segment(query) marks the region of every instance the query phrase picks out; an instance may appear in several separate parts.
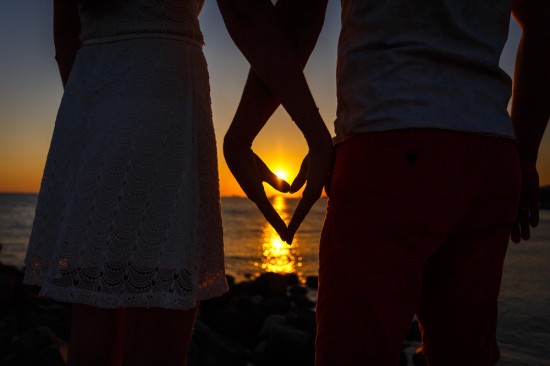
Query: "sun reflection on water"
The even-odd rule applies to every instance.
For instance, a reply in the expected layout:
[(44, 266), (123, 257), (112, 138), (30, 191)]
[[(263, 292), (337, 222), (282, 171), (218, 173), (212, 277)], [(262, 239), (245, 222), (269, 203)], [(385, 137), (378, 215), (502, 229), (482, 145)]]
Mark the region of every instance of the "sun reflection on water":
[[(301, 280), (303, 275), (301, 271), (302, 263), (302, 258), (299, 254), (299, 238), (295, 236), (292, 246), (282, 241), (276, 232), (270, 224), (266, 223), (263, 228), (261, 242), (262, 242), (261, 249), (260, 261), (254, 263), (255, 266), (261, 268), (262, 272), (270, 272), (284, 274), (296, 273)], [(272, 204), (274, 208), (283, 220), (288, 224), (290, 217), (288, 213), (288, 208), (284, 197), (280, 196), (275, 196), (272, 200)]]

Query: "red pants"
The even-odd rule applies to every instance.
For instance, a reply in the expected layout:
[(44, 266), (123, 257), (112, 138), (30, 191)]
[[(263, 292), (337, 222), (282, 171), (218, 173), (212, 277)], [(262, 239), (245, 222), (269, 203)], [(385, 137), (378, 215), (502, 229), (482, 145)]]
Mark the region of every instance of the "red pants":
[(495, 335), (498, 297), (503, 263), (508, 243), (511, 225), (515, 221), (520, 185), (519, 165), (513, 140), (438, 130), (420, 129), (392, 131), (359, 135), (338, 146), (330, 188), (327, 214), (321, 238), (319, 286), (317, 313), (316, 366), (342, 366), (353, 365), (394, 366), (398, 364), (401, 347), (414, 314), (419, 318), (423, 335), (424, 351), (430, 366), (478, 366), (493, 365), (500, 357)]

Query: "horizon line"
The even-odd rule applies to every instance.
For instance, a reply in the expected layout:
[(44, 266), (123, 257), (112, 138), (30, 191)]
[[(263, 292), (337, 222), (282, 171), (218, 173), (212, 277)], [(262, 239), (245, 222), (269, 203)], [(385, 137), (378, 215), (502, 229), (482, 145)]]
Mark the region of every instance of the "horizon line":
[[(38, 192), (8, 192), (10, 191), (4, 192), (0, 191), (0, 195), (37, 195), (40, 193)], [(301, 197), (295, 197), (289, 196), (283, 193), (279, 195), (276, 194), (268, 196), (268, 198), (279, 197), (281, 197), (289, 199), (301, 199)], [(245, 195), (221, 195), (220, 198), (249, 198)], [(323, 194), (320, 198), (321, 199), (327, 198), (327, 196)]]

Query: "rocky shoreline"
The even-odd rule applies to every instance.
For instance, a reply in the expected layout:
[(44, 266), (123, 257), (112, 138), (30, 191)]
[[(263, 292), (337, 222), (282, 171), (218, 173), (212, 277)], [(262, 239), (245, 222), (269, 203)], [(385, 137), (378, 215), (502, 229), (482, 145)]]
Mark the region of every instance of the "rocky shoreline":
[[(237, 283), (229, 276), (230, 291), (223, 296), (202, 302), (189, 353), (189, 366), (270, 366), (283, 364), (287, 366), (308, 366), (314, 363), (315, 315), (315, 306), (317, 282), (317, 277), (308, 277), (305, 285), (301, 284), (297, 276), (266, 273), (253, 280)], [(13, 266), (0, 265), (0, 366), (65, 366), (68, 352), (67, 341), (70, 334), (71, 306), (38, 296), (38, 288), (22, 285), (23, 273)], [(409, 355), (402, 353), (401, 366), (409, 365), (411, 354), (421, 340), (417, 324), (413, 322), (403, 349), (409, 348)], [(414, 365), (423, 365), (421, 354), (413, 355)]]
[[(230, 290), (225, 296), (203, 302), (201, 308), (194, 335), (189, 362), (189, 366), (216, 366), (220, 365), (237, 366), (245, 365), (264, 366), (284, 365), (289, 366), (314, 366), (314, 342), (316, 329), (315, 316), (315, 303), (317, 291), (317, 277), (308, 277), (304, 287), (299, 281), (296, 275), (280, 275), (272, 273), (265, 273), (255, 279), (247, 282), (235, 283), (229, 276)], [(413, 321), (403, 349), (413, 347), (413, 352), (420, 343), (420, 333), (417, 322)], [(413, 355), (414, 366), (424, 365), (421, 352)], [(403, 351), (400, 364), (404, 366), (410, 364), (408, 359), (412, 356)]]
[(23, 273), (13, 266), (0, 265), (0, 366), (64, 365), (68, 351), (66, 343), (70, 333), (71, 311), (70, 305), (49, 300), (38, 296), (38, 289), (23, 285)]

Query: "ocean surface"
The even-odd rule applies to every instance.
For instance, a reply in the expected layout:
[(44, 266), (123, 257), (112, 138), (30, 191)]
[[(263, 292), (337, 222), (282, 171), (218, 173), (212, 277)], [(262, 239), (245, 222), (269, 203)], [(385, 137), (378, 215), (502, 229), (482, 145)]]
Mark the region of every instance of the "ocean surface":
[[(500, 313), (498, 335), (502, 356), (499, 366), (537, 366), (550, 365), (550, 211), (541, 211), (541, 223), (534, 231), (532, 240), (518, 245), (511, 243), (506, 260), (500, 299)], [(241, 281), (267, 271), (282, 273), (296, 273), (304, 281), (307, 276), (317, 274), (318, 243), (325, 212), (326, 200), (320, 200), (314, 207), (298, 232), (292, 248), (282, 242), (251, 202), (244, 198), (222, 197), (222, 209), (224, 228), (226, 263), (226, 271)], [(37, 195), (10, 195), (0, 194), (0, 241), (3, 247), (0, 259), (3, 263), (22, 267), (36, 204)], [(284, 219), (288, 219), (297, 204), (297, 200), (275, 197), (272, 204)]]

